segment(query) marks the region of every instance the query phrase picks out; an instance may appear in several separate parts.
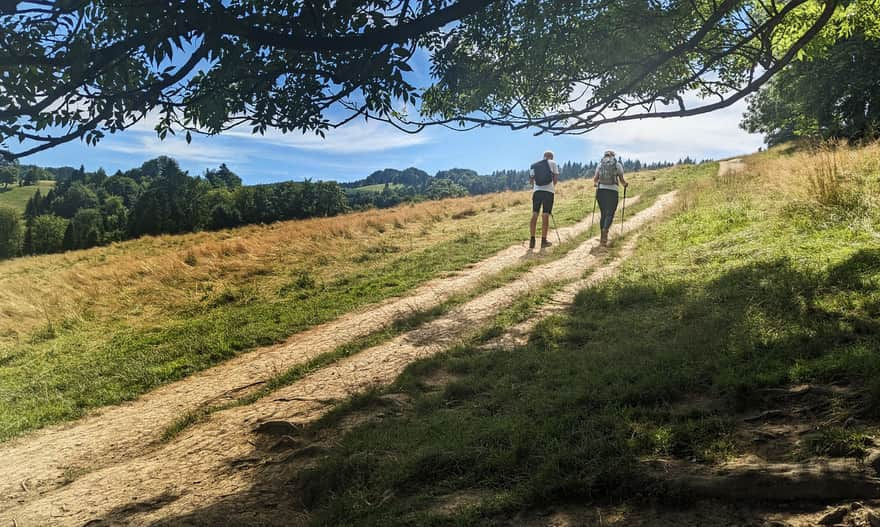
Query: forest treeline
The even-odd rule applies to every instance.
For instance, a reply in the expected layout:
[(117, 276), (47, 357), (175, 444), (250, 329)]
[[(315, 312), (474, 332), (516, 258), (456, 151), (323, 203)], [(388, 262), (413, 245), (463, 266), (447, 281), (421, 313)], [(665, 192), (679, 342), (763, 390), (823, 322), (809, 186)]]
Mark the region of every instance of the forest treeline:
[[(0, 207), (0, 258), (50, 253), (87, 248), (146, 235), (176, 234), (295, 219), (331, 216), (354, 210), (395, 206), (401, 203), (523, 189), (528, 181), (528, 170), (497, 171), (489, 175), (480, 175), (469, 169), (443, 170), (432, 176), (417, 168), (379, 170), (359, 182), (345, 183), (306, 180), (248, 186), (224, 164), (195, 178), (182, 170), (174, 159), (163, 156), (146, 162), (142, 166), (108, 176), (103, 169), (92, 172), (69, 167), (53, 168), (8, 165), (0, 168), (0, 172), (11, 175), (7, 184), (32, 185), (40, 180), (55, 179), (55, 186), (45, 194), (39, 189), (28, 201), (23, 216), (15, 209)], [(592, 175), (596, 165), (567, 162), (561, 166), (561, 180)], [(646, 165), (638, 161), (622, 160), (628, 172), (670, 166), (671, 162)], [(367, 191), (359, 187), (385, 185), (380, 191)], [(678, 163), (694, 163), (689, 157)]]
[(264, 185), (244, 186), (240, 177), (223, 164), (195, 178), (181, 169), (175, 160), (164, 156), (146, 162), (140, 167), (109, 176), (102, 170), (87, 173), (84, 169), (55, 172), (55, 186), (44, 195), (39, 188), (27, 203), (21, 224), (16, 228), (8, 210), (0, 213), (0, 239), (6, 239), (5, 250), (0, 249), (0, 258), (22, 254), (44, 254), (86, 248), (145, 235), (176, 234), (285, 220), (335, 215), (349, 210), (344, 191), (335, 182), (286, 182)]

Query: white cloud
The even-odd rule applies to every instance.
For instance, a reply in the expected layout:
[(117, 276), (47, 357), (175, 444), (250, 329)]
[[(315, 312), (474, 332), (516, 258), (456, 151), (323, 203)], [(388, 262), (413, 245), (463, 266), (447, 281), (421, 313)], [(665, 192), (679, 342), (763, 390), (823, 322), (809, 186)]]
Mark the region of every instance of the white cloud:
[(673, 160), (687, 156), (694, 158), (719, 158), (756, 151), (763, 143), (761, 135), (748, 133), (737, 127), (747, 106), (743, 100), (729, 107), (705, 114), (683, 118), (645, 119), (605, 125), (584, 137), (598, 150), (613, 149), (625, 158), (639, 159), (646, 162)]
[[(353, 154), (378, 153), (426, 144), (432, 140), (427, 133), (407, 134), (381, 122), (358, 119), (349, 123), (341, 128), (327, 130), (324, 139), (312, 132), (304, 134), (300, 132), (283, 133), (276, 129), (269, 128), (264, 135), (252, 134), (248, 126), (243, 126), (222, 133), (215, 137), (245, 139), (261, 143), (313, 152), (320, 152), (330, 154)], [(155, 134), (155, 127), (159, 121), (158, 113), (154, 111), (130, 128), (130, 132)]]
[(327, 130), (325, 139), (313, 133), (292, 132), (285, 134), (277, 130), (268, 130), (265, 135), (254, 135), (243, 129), (226, 132), (226, 136), (249, 138), (257, 141), (290, 148), (334, 154), (350, 154), (382, 152), (430, 143), (430, 137), (424, 132), (417, 134), (407, 134), (381, 122), (356, 120), (338, 129)]
[(182, 137), (168, 135), (165, 140), (159, 140), (154, 131), (150, 133), (138, 133), (133, 137), (134, 141), (118, 141), (108, 140), (100, 146), (107, 150), (130, 154), (141, 154), (148, 158), (157, 156), (164, 155), (180, 160), (218, 164), (225, 162), (229, 162), (231, 158), (240, 158), (247, 155), (247, 150), (236, 151), (232, 149), (206, 145), (196, 137), (193, 138), (193, 143), (188, 145)]

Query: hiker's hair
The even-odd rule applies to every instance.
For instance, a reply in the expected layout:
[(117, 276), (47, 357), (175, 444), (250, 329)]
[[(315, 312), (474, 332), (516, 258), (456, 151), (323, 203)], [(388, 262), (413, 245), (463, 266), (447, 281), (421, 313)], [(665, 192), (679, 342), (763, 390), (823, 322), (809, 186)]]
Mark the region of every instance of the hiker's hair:
[(549, 150), (544, 152), (543, 157), (546, 159), (553, 159), (554, 157), (554, 153), (551, 151)]
[(608, 150), (604, 152), (604, 156), (606, 157), (611, 156), (611, 157), (615, 157), (615, 152), (611, 150)]

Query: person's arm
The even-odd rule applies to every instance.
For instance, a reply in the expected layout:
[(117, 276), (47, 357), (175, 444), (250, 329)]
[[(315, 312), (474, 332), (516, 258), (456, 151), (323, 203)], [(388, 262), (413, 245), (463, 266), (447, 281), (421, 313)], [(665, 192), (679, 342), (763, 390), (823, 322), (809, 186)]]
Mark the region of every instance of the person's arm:
[(530, 169), (529, 178), (529, 186), (533, 186), (534, 184), (535, 175), (534, 173), (534, 169)]
[(619, 180), (624, 187), (628, 187), (628, 182), (625, 180), (624, 175), (624, 171), (622, 165), (618, 163), (619, 176), (618, 174), (618, 176)]
[(554, 186), (558, 185), (558, 181), (559, 173), (558, 165), (554, 162), (551, 168), (552, 168), (552, 176), (553, 184)]
[(594, 173), (593, 182), (594, 186), (598, 186), (599, 182), (599, 168), (598, 164), (596, 168)]

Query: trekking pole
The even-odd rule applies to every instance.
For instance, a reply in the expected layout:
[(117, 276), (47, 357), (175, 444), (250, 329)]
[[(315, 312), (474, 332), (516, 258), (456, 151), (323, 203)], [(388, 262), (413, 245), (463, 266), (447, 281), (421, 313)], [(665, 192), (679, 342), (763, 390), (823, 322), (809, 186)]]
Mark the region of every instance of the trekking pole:
[(623, 234), (623, 230), (625, 214), (625, 206), (626, 198), (627, 186), (624, 186), (623, 201), (622, 205), (621, 222), (621, 237)]
[(552, 214), (550, 214), (552, 221), (553, 219), (554, 230), (556, 231), (558, 243), (561, 245), (561, 239), (559, 234), (557, 225), (555, 221), (555, 216)]

